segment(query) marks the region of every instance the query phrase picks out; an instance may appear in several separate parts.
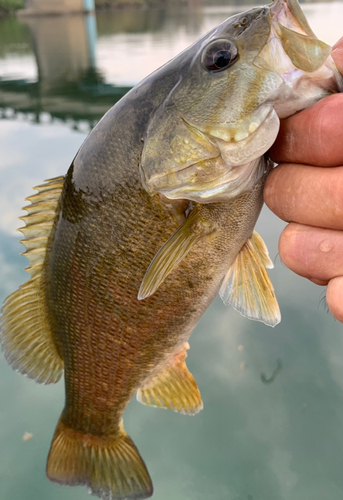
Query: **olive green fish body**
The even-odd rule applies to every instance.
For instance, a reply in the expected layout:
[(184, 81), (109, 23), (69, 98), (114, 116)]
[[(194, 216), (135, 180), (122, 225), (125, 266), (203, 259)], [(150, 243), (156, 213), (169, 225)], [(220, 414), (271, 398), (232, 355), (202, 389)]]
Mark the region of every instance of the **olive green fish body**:
[[(101, 151), (100, 182), (91, 167), (93, 158), (80, 151), (67, 175), (62, 198), (62, 207), (50, 256), (46, 264), (49, 279), (46, 292), (54, 339), (64, 361), (66, 385), (66, 404), (63, 414), (63, 422), (78, 432), (100, 435), (116, 434), (123, 410), (134, 393), (188, 338), (197, 321), (217, 293), (224, 276), (238, 252), (252, 232), (262, 204), (262, 180), (252, 192), (228, 203), (197, 205), (192, 209), (206, 220), (210, 228), (210, 235), (195, 248), (154, 295), (141, 302), (136, 297), (145, 272), (154, 256), (179, 225), (167, 204), (157, 195), (149, 197), (142, 185), (137, 167), (140, 151), (140, 123), (129, 134), (113, 109), (87, 140), (87, 147)], [(125, 151), (130, 149), (129, 159), (122, 155), (120, 150), (109, 149), (105, 137), (102, 145), (99, 140), (103, 130), (111, 130)], [(107, 126), (109, 118), (114, 125)]]

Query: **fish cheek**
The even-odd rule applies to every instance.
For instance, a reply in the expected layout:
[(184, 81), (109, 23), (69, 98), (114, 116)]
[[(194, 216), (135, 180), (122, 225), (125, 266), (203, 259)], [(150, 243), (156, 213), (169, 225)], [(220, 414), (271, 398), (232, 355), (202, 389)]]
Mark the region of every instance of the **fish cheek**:
[(140, 167), (143, 185), (149, 194), (165, 193), (190, 181), (194, 182), (194, 176), (188, 174), (186, 169), (201, 162), (218, 157), (220, 153), (216, 145), (212, 143), (209, 137), (186, 122), (175, 108), (166, 110), (164, 114), (158, 112), (149, 125), (144, 143)]

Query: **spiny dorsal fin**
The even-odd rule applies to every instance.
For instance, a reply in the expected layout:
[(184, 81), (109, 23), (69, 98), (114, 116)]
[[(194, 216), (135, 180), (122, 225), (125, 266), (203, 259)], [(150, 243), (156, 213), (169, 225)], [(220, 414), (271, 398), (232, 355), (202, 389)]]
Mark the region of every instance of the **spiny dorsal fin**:
[(273, 267), (266, 247), (262, 239), (255, 231), (244, 245), (233, 263), (224, 279), (219, 293), (225, 305), (231, 304), (238, 312), (250, 319), (261, 321), (268, 325), (273, 327), (281, 321), (281, 316), (277, 300), (266, 267), (271, 268)]
[(71, 485), (86, 485), (89, 489), (89, 493), (96, 495), (104, 500), (135, 500), (149, 498), (153, 492), (153, 486), (147, 469), (134, 443), (126, 433), (121, 422), (118, 434), (106, 436), (97, 436), (89, 434), (82, 434), (66, 426), (61, 418), (57, 425), (49, 453), (46, 470), (48, 478), (52, 481), (62, 484)]
[(156, 376), (139, 389), (137, 393), (137, 400), (142, 403), (147, 405), (169, 409), (186, 414), (197, 414), (203, 407), (203, 405), (200, 393), (196, 383), (192, 375), (188, 370), (185, 361), (189, 344), (185, 343), (174, 355), (171, 362)]
[(26, 248), (25, 256), (29, 259), (30, 265), (27, 269), (31, 275), (31, 279), (8, 297), (4, 303), (0, 321), (1, 341), (5, 355), (12, 367), (41, 383), (53, 383), (59, 380), (63, 370), (63, 362), (56, 350), (49, 327), (45, 304), (43, 265), (49, 242), (54, 233), (55, 223), (60, 210), (60, 198), (63, 187), (64, 176), (47, 181), (36, 188), (40, 193), (29, 198), (33, 203), (24, 209), (30, 214), (22, 218), (27, 226), (19, 230), (26, 236), (21, 242)]
[(144, 277), (139, 292), (138, 297), (139, 301), (153, 295), (167, 277), (179, 264), (186, 256), (197, 242), (205, 236), (214, 232), (213, 228), (205, 224), (198, 215), (197, 211), (195, 208), (185, 221), (174, 233), (158, 252), (151, 263)]

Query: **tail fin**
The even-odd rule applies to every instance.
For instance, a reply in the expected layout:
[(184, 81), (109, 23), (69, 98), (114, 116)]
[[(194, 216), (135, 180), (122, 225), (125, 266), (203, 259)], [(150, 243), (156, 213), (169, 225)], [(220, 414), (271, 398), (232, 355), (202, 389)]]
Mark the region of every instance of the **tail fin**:
[(82, 434), (66, 427), (60, 419), (57, 425), (49, 453), (47, 464), (47, 476), (52, 481), (68, 485), (87, 485), (90, 493), (96, 495), (105, 500), (144, 499), (150, 497), (153, 491), (152, 483), (147, 469), (134, 444), (121, 425), (118, 435), (111, 437), (100, 437), (88, 434)]

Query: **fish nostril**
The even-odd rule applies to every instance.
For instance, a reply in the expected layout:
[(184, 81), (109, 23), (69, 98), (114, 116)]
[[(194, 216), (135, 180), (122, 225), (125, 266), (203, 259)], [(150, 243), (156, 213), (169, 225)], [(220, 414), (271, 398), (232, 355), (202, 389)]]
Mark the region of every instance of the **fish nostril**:
[(262, 17), (267, 15), (268, 13), (269, 15), (270, 8), (268, 7), (264, 7), (263, 9), (262, 7), (258, 15), (255, 20), (260, 19)]

